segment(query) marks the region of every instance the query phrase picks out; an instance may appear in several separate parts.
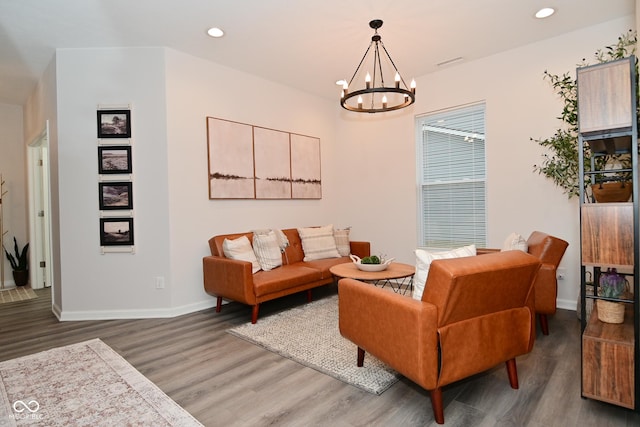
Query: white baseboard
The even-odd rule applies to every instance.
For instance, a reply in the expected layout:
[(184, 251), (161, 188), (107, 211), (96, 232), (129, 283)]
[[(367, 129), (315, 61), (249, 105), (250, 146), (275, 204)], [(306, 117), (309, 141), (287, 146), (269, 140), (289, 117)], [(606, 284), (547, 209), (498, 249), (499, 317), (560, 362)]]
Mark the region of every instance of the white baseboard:
[(207, 301), (202, 301), (177, 307), (162, 309), (136, 309), (120, 310), (76, 311), (64, 310), (60, 311), (59, 307), (53, 306), (53, 312), (60, 321), (102, 320), (135, 319), (160, 318), (170, 318), (210, 308), (215, 307), (216, 303), (215, 298)]
[(569, 310), (573, 311), (577, 311), (577, 300), (557, 299), (556, 304), (557, 308)]

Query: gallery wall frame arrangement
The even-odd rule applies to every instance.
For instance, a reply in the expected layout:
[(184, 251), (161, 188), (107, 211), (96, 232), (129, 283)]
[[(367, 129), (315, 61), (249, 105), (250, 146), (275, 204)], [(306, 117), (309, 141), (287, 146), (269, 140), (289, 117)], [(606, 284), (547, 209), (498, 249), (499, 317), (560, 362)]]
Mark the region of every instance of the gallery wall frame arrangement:
[(208, 186), (209, 190), (209, 199), (322, 199), (320, 138), (241, 123), (214, 117), (207, 117)]
[(98, 204), (100, 213), (99, 228), (99, 235), (101, 254), (109, 253), (126, 252), (135, 253), (134, 236), (133, 184), (131, 104), (125, 105), (98, 105), (97, 112), (97, 123), (98, 197)]

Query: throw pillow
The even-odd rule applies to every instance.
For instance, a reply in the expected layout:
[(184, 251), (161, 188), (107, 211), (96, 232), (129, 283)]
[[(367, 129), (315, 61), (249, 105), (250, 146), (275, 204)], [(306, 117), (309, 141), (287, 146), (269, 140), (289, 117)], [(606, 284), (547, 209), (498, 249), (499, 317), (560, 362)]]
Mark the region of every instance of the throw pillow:
[(253, 241), (253, 249), (256, 257), (263, 271), (268, 271), (282, 265), (282, 258), (277, 236), (273, 229), (266, 233), (254, 234)]
[(337, 258), (341, 256), (338, 252), (333, 234), (333, 224), (321, 227), (298, 228), (298, 232), (301, 239), (304, 255), (304, 261), (309, 261), (328, 258)]
[(342, 256), (350, 256), (350, 242), (349, 238), (350, 230), (350, 226), (349, 228), (338, 230), (339, 229), (334, 230), (334, 237), (338, 253)]
[(251, 246), (249, 239), (244, 235), (236, 239), (225, 239), (223, 242), (223, 251), (225, 256), (230, 259), (248, 261), (252, 263), (252, 273), (254, 274), (261, 269), (260, 265)]
[(528, 246), (527, 242), (524, 237), (514, 232), (513, 231), (506, 239), (503, 244), (502, 251), (515, 250), (520, 250), (526, 253), (528, 250)]
[(443, 259), (456, 258), (476, 255), (476, 245), (469, 245), (448, 251), (438, 252), (431, 252), (426, 250), (418, 249), (415, 251), (416, 257), (416, 271), (413, 285), (414, 285), (412, 297), (417, 300), (422, 300), (422, 298), (430, 266), (432, 261), (438, 259)]

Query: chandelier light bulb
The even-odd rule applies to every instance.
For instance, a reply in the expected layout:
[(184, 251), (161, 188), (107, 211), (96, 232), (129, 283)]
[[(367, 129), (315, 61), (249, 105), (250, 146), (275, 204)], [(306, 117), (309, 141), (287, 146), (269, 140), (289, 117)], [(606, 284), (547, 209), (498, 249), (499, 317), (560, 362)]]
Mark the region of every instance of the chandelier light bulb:
[(362, 96), (358, 96), (357, 102), (358, 104), (358, 108), (362, 108), (363, 102)]
[(370, 89), (371, 83), (371, 77), (369, 73), (367, 72), (365, 79), (366, 89)]

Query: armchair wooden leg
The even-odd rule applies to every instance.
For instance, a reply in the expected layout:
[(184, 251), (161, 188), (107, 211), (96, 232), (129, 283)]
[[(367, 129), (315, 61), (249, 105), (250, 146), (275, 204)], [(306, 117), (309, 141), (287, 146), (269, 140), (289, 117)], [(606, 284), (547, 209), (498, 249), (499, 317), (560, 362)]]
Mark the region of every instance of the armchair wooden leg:
[(435, 420), (437, 424), (444, 424), (443, 402), (442, 397), (442, 389), (439, 387), (430, 391), (430, 395), (434, 416)]
[(364, 350), (359, 347), (358, 346), (357, 365), (358, 367), (362, 367), (363, 365), (365, 354), (365, 350)]
[(216, 311), (217, 313), (221, 312), (222, 302), (223, 298), (219, 296), (217, 297), (216, 306)]
[(548, 319), (546, 314), (540, 314), (538, 315), (539, 319), (541, 328), (543, 335), (549, 335)]
[(506, 361), (506, 365), (510, 384), (513, 389), (517, 389), (519, 388), (517, 372), (517, 368), (515, 358)]
[(312, 290), (310, 289), (308, 290), (307, 291), (307, 302), (311, 302), (313, 301)]
[(259, 309), (259, 304), (256, 304), (252, 306), (252, 314), (251, 323), (254, 324), (256, 323), (258, 319)]

